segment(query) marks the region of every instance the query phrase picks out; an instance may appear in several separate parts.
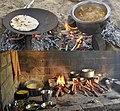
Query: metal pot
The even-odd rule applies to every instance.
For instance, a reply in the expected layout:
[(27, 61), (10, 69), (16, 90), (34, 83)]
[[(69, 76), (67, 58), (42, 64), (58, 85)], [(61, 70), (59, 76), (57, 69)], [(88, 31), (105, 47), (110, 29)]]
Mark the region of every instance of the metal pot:
[(26, 82), (25, 85), (26, 87), (29, 91), (29, 95), (32, 96), (36, 96), (40, 95), (40, 91), (42, 90), (44, 85), (39, 83), (39, 81), (31, 80), (30, 80)]
[(33, 80), (30, 80), (26, 82), (25, 85), (27, 89), (37, 90), (41, 90), (43, 87), (44, 86), (37, 81)]
[[(98, 2), (94, 1), (95, 2), (89, 1), (84, 1), (82, 2), (81, 2), (77, 4), (74, 6), (73, 7), (71, 12), (71, 16), (76, 23), (77, 26), (80, 31), (85, 33), (88, 34), (94, 34), (102, 32), (103, 28), (105, 28), (106, 25), (108, 20), (109, 20), (111, 10), (109, 6), (106, 4), (102, 2)], [(76, 16), (81, 7), (84, 9), (85, 8), (91, 7), (95, 8), (98, 7), (102, 8), (105, 13), (106, 13), (105, 17), (100, 20), (94, 21), (83, 21), (77, 18)]]
[(15, 92), (14, 96), (15, 100), (23, 100), (28, 98), (29, 96), (29, 91), (27, 90), (19, 90)]
[(82, 69), (82, 73), (81, 76), (88, 78), (93, 78), (94, 76), (95, 70), (93, 69)]

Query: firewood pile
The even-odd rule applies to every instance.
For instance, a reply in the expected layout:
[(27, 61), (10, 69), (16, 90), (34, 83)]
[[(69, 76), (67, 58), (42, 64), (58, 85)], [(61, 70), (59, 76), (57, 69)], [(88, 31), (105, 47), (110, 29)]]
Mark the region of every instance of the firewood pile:
[(49, 79), (48, 82), (50, 87), (54, 92), (54, 96), (56, 97), (63, 96), (65, 94), (75, 94), (79, 93), (84, 95), (87, 96), (93, 96), (98, 97), (100, 93), (101, 94), (104, 93), (109, 90), (104, 86), (101, 85), (95, 81), (95, 78), (73, 78), (70, 80), (65, 81), (65, 79), (63, 75), (60, 75), (58, 78), (54, 79)]

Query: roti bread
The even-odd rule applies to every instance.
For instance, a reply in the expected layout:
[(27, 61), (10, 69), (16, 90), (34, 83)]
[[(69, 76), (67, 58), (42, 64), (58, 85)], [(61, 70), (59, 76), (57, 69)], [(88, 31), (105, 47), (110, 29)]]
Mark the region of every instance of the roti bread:
[(26, 15), (16, 15), (18, 16), (13, 17), (10, 22), (10, 25), (15, 29), (19, 31), (30, 31), (36, 29), (39, 25), (38, 19), (37, 21), (35, 18), (34, 18), (30, 16)]

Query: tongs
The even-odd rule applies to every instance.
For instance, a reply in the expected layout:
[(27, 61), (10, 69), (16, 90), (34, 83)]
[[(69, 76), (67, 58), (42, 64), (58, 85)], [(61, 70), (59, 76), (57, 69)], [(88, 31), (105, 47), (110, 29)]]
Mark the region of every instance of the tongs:
[(31, 2), (27, 4), (24, 8), (30, 8), (33, 4), (35, 0), (32, 0)]

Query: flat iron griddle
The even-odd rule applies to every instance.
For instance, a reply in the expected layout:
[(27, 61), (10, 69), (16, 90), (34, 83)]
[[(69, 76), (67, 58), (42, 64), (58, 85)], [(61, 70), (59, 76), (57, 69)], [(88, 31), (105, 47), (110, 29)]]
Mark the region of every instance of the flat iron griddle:
[[(36, 8), (29, 8), (25, 9), (22, 9), (16, 10), (6, 15), (3, 19), (3, 25), (9, 30), (15, 33), (28, 35), (37, 34), (43, 33), (53, 29), (58, 25), (58, 20), (56, 15), (51, 12), (47, 10)], [(37, 19), (40, 24), (39, 25), (35, 30), (29, 31), (21, 31), (15, 30), (15, 29), (11, 27), (10, 22), (13, 17), (17, 16), (18, 15), (27, 15), (32, 17), (36, 19)]]

